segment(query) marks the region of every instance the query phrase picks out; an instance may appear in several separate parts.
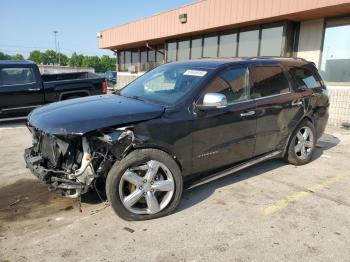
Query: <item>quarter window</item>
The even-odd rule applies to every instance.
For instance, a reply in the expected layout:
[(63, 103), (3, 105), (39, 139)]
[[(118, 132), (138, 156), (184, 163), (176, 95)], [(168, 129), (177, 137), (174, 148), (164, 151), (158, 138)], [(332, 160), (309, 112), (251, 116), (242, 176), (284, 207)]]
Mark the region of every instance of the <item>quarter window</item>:
[(321, 87), (321, 84), (319, 80), (313, 75), (312, 71), (306, 68), (296, 67), (292, 67), (294, 68), (290, 68), (290, 72), (297, 82), (298, 84), (298, 86), (305, 86), (308, 88), (317, 88)]
[(249, 73), (248, 69), (244, 67), (245, 68), (235, 68), (229, 69), (225, 71), (218, 76), (210, 83), (205, 92), (206, 93), (220, 93), (225, 95), (229, 104), (238, 101), (249, 99)]
[(252, 72), (253, 82), (254, 83), (252, 93), (252, 98), (256, 98), (268, 96), (285, 93), (290, 91), (289, 83), (281, 67), (277, 66), (258, 66), (253, 68)]
[(5, 85), (12, 85), (27, 84), (35, 82), (34, 71), (30, 68), (4, 68), (0, 70), (0, 84)]

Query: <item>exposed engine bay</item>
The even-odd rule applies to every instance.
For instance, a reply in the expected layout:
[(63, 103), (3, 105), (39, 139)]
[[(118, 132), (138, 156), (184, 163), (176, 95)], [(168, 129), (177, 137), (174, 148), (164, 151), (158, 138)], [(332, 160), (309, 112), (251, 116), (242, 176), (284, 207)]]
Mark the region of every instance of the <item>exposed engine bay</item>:
[(53, 191), (57, 190), (61, 191), (62, 195), (67, 197), (76, 198), (85, 193), (91, 188), (96, 189), (96, 181), (104, 182), (110, 169), (115, 162), (123, 158), (131, 148), (135, 139), (134, 134), (131, 127), (118, 128), (96, 133), (92, 135), (66, 137), (61, 137), (54, 135), (44, 133), (30, 126), (29, 128), (32, 134), (33, 146), (25, 150), (25, 158), (27, 166), (39, 179), (49, 185), (49, 190)]

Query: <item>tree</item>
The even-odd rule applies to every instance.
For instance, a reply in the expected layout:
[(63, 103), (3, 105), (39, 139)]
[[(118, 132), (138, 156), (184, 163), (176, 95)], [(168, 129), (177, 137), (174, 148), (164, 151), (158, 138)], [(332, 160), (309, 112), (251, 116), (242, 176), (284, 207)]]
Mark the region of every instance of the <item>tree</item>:
[(0, 60), (11, 60), (11, 56), (2, 52), (0, 52)]
[(68, 65), (69, 59), (66, 55), (60, 53), (58, 57), (59, 57), (59, 61), (60, 65), (64, 66)]
[(48, 50), (41, 54), (41, 60), (42, 64), (46, 65), (55, 64), (56, 64), (56, 52), (52, 50)]
[(102, 72), (111, 71), (115, 71), (116, 67), (116, 59), (114, 58), (112, 58), (106, 55), (103, 55), (100, 59), (100, 61)]
[(23, 55), (19, 54), (17, 54), (13, 56), (12, 55), (11, 60), (24, 60), (24, 59)]
[(35, 50), (31, 51), (29, 56), (28, 59), (36, 63), (37, 64), (41, 64), (42, 62), (42, 53), (38, 50)]
[(83, 62), (82, 65), (84, 67), (91, 67), (95, 69), (95, 72), (99, 73), (104, 72), (100, 62), (100, 60), (98, 56), (84, 56)]
[(69, 65), (72, 66), (77, 67), (81, 67), (83, 66), (83, 62), (84, 56), (80, 54), (78, 56), (76, 52), (74, 52), (69, 60)]

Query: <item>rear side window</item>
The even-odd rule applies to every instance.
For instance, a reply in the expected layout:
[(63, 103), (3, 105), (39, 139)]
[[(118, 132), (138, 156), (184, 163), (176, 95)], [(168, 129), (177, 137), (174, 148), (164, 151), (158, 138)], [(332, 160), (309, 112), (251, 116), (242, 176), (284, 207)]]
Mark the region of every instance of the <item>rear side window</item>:
[(233, 68), (226, 70), (218, 75), (207, 87), (203, 96), (207, 93), (220, 93), (225, 95), (227, 99), (228, 104), (244, 100), (249, 99), (249, 72), (247, 67), (243, 67), (241, 68)]
[(317, 88), (321, 87), (321, 84), (317, 77), (313, 74), (312, 70), (302, 67), (290, 67), (289, 70), (291, 74), (295, 79), (296, 80), (299, 87), (301, 86), (305, 86), (308, 88)]
[(266, 97), (267, 96), (282, 94), (290, 91), (289, 83), (281, 67), (277, 66), (258, 66), (253, 68), (252, 72), (253, 84), (252, 95), (251, 93), (252, 98)]
[(30, 68), (3, 68), (1, 69), (0, 70), (0, 84), (5, 85), (12, 85), (27, 84), (35, 82), (34, 71)]

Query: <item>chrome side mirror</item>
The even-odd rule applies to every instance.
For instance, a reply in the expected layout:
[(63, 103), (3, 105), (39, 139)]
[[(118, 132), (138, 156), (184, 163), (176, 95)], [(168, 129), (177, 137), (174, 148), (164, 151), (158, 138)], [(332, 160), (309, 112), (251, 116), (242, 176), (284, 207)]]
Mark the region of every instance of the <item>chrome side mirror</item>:
[(220, 93), (208, 93), (204, 95), (203, 102), (201, 105), (197, 105), (198, 108), (203, 110), (208, 109), (219, 108), (223, 108), (227, 106), (227, 99), (225, 95)]

